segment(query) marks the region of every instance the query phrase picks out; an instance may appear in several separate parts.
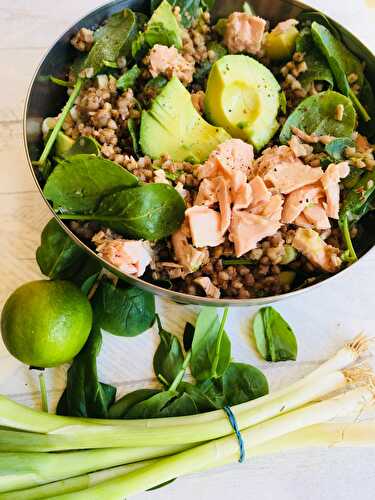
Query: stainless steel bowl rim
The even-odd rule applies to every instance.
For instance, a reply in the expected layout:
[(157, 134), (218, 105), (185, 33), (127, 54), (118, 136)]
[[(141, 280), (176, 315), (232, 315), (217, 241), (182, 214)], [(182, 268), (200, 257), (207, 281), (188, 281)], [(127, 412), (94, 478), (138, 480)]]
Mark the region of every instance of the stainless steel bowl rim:
[[(145, 281), (143, 279), (123, 273), (117, 268), (107, 262), (97, 254), (74, 234), (71, 230), (58, 216), (45, 196), (36, 176), (30, 156), (27, 140), (27, 114), (30, 99), (34, 83), (40, 68), (50, 52), (55, 46), (71, 29), (69, 28), (61, 35), (56, 40), (46, 51), (36, 69), (28, 88), (23, 115), (23, 140), (27, 159), (31, 173), (41, 195), (54, 218), (74, 242), (93, 258), (100, 261), (103, 266), (129, 283), (137, 286), (156, 295), (161, 296), (182, 304), (191, 304), (195, 305), (223, 307), (228, 306), (246, 307), (253, 306), (260, 306), (272, 303), (293, 297), (296, 297), (309, 291), (315, 290), (321, 286), (327, 285), (339, 277), (352, 271), (365, 257), (374, 252), (374, 247), (365, 253), (358, 261), (351, 265), (319, 282), (300, 289), (277, 295), (271, 296), (247, 299), (236, 299), (224, 298), (216, 299), (205, 297), (189, 295), (188, 294), (167, 289)], [(98, 7), (79, 19), (73, 26), (82, 20), (98, 12), (103, 9), (116, 6), (121, 0), (114, 0)], [(313, 11), (317, 9), (296, 0), (279, 0), (285, 3), (294, 6), (306, 11)], [(332, 19), (327, 15), (328, 18), (336, 24), (339, 24)], [(356, 36), (360, 43), (364, 46), (360, 39)], [(341, 29), (346, 29), (340, 25)]]

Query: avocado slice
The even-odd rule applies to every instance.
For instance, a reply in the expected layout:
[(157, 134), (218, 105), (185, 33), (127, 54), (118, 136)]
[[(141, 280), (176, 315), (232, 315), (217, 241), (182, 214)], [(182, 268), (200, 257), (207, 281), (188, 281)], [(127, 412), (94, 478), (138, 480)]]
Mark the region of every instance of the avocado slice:
[(160, 44), (170, 46), (174, 46), (178, 49), (182, 48), (182, 30), (172, 10), (171, 6), (167, 0), (163, 0), (161, 3), (153, 13), (147, 24), (144, 36), (146, 43), (151, 47), (156, 44)]
[(62, 156), (64, 155), (71, 149), (75, 142), (72, 138), (68, 137), (67, 135), (60, 131), (59, 131), (57, 135), (55, 146), (55, 151), (58, 156)]
[(205, 102), (206, 115), (211, 123), (222, 127), (234, 137), (240, 138), (253, 144), (257, 151), (268, 143), (279, 127), (276, 119), (279, 106), (279, 96), (280, 86), (270, 70), (253, 58), (243, 55), (227, 55), (218, 60), (213, 66), (208, 78)]
[(167, 153), (174, 161), (189, 161), (193, 163), (199, 163), (205, 161), (218, 144), (230, 139), (230, 135), (223, 129), (212, 125), (206, 122), (195, 109), (192, 103), (190, 94), (177, 77), (173, 77), (154, 100), (150, 109), (142, 112), (140, 132), (140, 144), (144, 154), (156, 159)]

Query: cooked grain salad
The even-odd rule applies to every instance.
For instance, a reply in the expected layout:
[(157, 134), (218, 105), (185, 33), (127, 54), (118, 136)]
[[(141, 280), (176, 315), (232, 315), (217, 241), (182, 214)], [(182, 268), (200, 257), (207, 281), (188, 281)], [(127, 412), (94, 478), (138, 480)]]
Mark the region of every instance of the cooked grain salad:
[(148, 16), (126, 9), (113, 15), (94, 31), (88, 26), (80, 29), (71, 40), (78, 55), (64, 79), (51, 78), (55, 84), (67, 86), (68, 102), (59, 115), (43, 121), (44, 149), (36, 168), (43, 183), (45, 196), (74, 232), (109, 263), (126, 273), (171, 289), (193, 295), (246, 299), (283, 293), (319, 281), (357, 260), (355, 240), (361, 218), (372, 209), (375, 193), (375, 162), (371, 140), (375, 131), (375, 98), (365, 74), (365, 64), (346, 48), (336, 28), (321, 13), (305, 13), (298, 19), (287, 19), (274, 26), (256, 15), (246, 2), (241, 12), (233, 12), (226, 18), (213, 20), (205, 2), (151, 2), (152, 8)]

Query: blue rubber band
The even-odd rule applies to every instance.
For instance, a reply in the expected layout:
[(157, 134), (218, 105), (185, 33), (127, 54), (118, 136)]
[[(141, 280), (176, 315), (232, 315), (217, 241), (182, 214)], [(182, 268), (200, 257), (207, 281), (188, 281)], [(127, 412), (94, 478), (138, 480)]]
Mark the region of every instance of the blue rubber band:
[(230, 423), (233, 428), (239, 444), (240, 455), (239, 460), (240, 463), (244, 462), (245, 458), (245, 448), (243, 439), (240, 431), (237, 424), (237, 421), (230, 407), (226, 405), (223, 409), (227, 415)]

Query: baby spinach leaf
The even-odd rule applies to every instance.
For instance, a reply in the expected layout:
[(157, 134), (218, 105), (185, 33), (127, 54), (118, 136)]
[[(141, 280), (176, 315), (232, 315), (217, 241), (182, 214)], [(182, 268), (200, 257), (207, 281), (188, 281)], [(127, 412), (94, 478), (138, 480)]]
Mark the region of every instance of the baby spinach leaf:
[(54, 170), (49, 177), (46, 183), (43, 191), (47, 199), (53, 202), (55, 209), (62, 209), (65, 211), (71, 211), (83, 213), (92, 212), (98, 205), (101, 199), (106, 195), (124, 188), (134, 186), (138, 184), (138, 179), (132, 174), (119, 165), (109, 160), (94, 156), (85, 154), (71, 156), (58, 163)]
[(36, 252), (36, 259), (42, 273), (52, 279), (60, 278), (61, 279), (68, 278), (74, 275), (84, 263), (86, 259), (86, 253), (68, 236), (55, 219), (51, 219), (43, 229), (41, 237), (41, 243)]
[[(188, 394), (193, 400), (197, 408), (199, 413), (202, 413), (215, 410), (219, 407), (214, 403), (216, 402), (211, 401), (209, 397), (200, 390), (198, 386), (192, 384), (187, 382), (181, 382), (179, 388), (180, 392), (184, 392)], [(218, 380), (217, 378), (212, 380)]]
[(370, 83), (365, 76), (363, 83), (359, 96), (359, 101), (363, 104), (366, 109), (368, 114), (371, 119), (365, 123), (362, 121), (360, 122), (359, 127), (360, 132), (367, 136), (368, 138), (373, 139), (375, 135), (375, 97), (374, 92)]
[(316, 22), (324, 26), (331, 31), (332, 34), (339, 40), (341, 39), (341, 35), (339, 31), (335, 26), (323, 13), (316, 11), (304, 11), (299, 14), (298, 19), (302, 25), (310, 27), (313, 22)]
[[(180, 6), (181, 23), (185, 28), (190, 27), (199, 15), (201, 6), (207, 8), (201, 0), (168, 0), (170, 5), (173, 7)], [(151, 10), (153, 11), (161, 4), (161, 0), (151, 0)]]
[(260, 309), (254, 318), (253, 327), (253, 332), (258, 351), (264, 359), (275, 362), (289, 360), (295, 360), (297, 356), (297, 342), (294, 334), (290, 326), (273, 307), (268, 306)]
[(87, 69), (92, 68), (94, 75), (98, 74), (104, 65), (103, 61), (116, 62), (120, 55), (127, 55), (130, 49), (132, 41), (136, 37), (137, 22), (135, 14), (129, 9), (125, 9), (122, 11), (114, 14), (107, 19), (106, 23), (95, 32), (95, 42), (83, 64), (83, 69)]
[(184, 218), (185, 204), (178, 192), (170, 185), (155, 183), (121, 191), (105, 197), (94, 215), (83, 215), (65, 214), (61, 215), (62, 219), (94, 220), (105, 223), (119, 233), (138, 239), (157, 240), (168, 236), (179, 228)]
[(220, 409), (227, 405), (232, 406), (252, 400), (268, 394), (269, 390), (267, 379), (261, 371), (255, 367), (247, 364), (231, 362), (221, 378), (217, 379), (211, 379), (198, 384), (198, 388), (201, 392), (211, 403), (215, 405), (216, 409)]
[(132, 419), (139, 418), (154, 418), (189, 415), (197, 413), (197, 408), (192, 398), (188, 394), (184, 393), (180, 394), (176, 391), (164, 391), (136, 404), (129, 409), (124, 418)]
[(200, 312), (197, 319), (192, 346), (191, 364), (190, 364), (192, 375), (196, 380), (201, 381), (210, 378), (216, 378), (221, 376), (225, 371), (230, 361), (231, 351), (231, 346), (230, 341), (224, 329), (224, 327), (228, 311), (226, 308), (221, 321), (220, 321), (214, 308), (208, 307), (203, 307)]
[(99, 143), (93, 137), (85, 136), (80, 136), (75, 142), (71, 148), (66, 152), (64, 156), (65, 158), (70, 157), (77, 155), (85, 154), (99, 156), (101, 151), (101, 147)]
[(299, 79), (301, 84), (304, 89), (308, 89), (312, 83), (319, 82), (326, 82), (330, 88), (333, 88), (334, 84), (333, 76), (325, 58), (315, 46), (311, 32), (311, 29), (306, 27), (299, 34), (296, 41), (296, 50), (299, 52), (304, 53), (304, 60), (307, 66), (307, 71), (301, 73)]
[(158, 326), (158, 331), (160, 339), (160, 342), (153, 358), (153, 366), (156, 377), (165, 385), (169, 387), (177, 376), (182, 368), (184, 360), (184, 357), (180, 343), (177, 337), (163, 329), (159, 316), (156, 315)]
[(96, 359), (101, 349), (102, 339), (101, 333), (94, 329), (91, 333), (84, 347), (74, 359), (72, 364), (68, 371), (66, 388), (59, 401), (56, 411), (57, 415), (97, 418), (106, 418), (108, 415), (108, 410), (114, 401), (116, 393), (116, 388), (98, 381)]
[(109, 281), (102, 280), (92, 300), (94, 324), (97, 329), (108, 332), (114, 335), (128, 337), (136, 336), (142, 333), (151, 327), (155, 318), (155, 300), (152, 294), (136, 287), (129, 286), (120, 280), (116, 287)]
[(173, 2), (169, 2), (164, 0), (158, 4), (146, 26), (143, 36), (144, 41), (150, 48), (157, 44), (165, 45), (169, 47), (173, 46), (178, 49), (182, 48), (182, 30), (176, 18), (173, 13), (172, 8), (174, 6)]
[(343, 138), (337, 138), (330, 142), (329, 144), (325, 145), (325, 150), (328, 155), (335, 161), (341, 161), (345, 159), (345, 149), (348, 147), (354, 146), (354, 140), (350, 137), (345, 137)]
[[(284, 124), (280, 134), (280, 141), (285, 144), (291, 137), (293, 127), (299, 128), (307, 134), (326, 135), (330, 135), (336, 137), (350, 137), (355, 127), (356, 121), (356, 112), (350, 100), (337, 92), (328, 90), (324, 92), (308, 97), (301, 102), (297, 107), (289, 116)], [(337, 105), (344, 105), (344, 111), (343, 118), (341, 121), (335, 120)]]
[(136, 81), (140, 75), (141, 74), (141, 70), (139, 68), (137, 64), (136, 64), (117, 79), (117, 88), (122, 91), (127, 90), (125, 89), (131, 88), (135, 85)]
[(124, 418), (125, 416), (131, 408), (142, 401), (144, 401), (155, 395), (160, 393), (162, 391), (158, 389), (149, 389), (144, 389), (136, 390), (125, 395), (113, 404), (110, 408), (108, 412), (108, 417), (114, 419)]
[(187, 352), (191, 350), (194, 334), (195, 330), (195, 326), (193, 325), (189, 322), (187, 322), (184, 329), (183, 338), (183, 344), (185, 352)]

